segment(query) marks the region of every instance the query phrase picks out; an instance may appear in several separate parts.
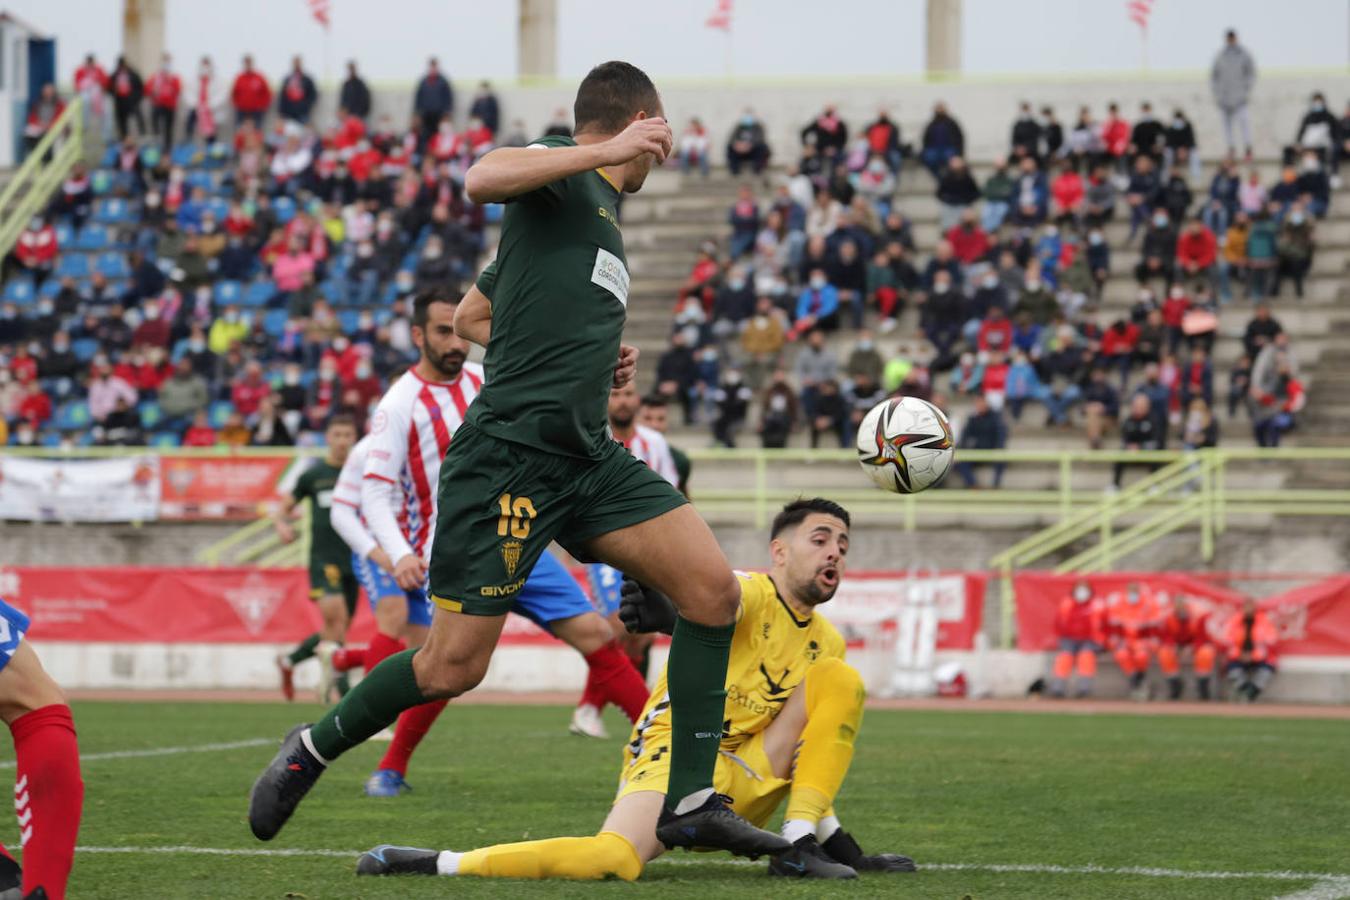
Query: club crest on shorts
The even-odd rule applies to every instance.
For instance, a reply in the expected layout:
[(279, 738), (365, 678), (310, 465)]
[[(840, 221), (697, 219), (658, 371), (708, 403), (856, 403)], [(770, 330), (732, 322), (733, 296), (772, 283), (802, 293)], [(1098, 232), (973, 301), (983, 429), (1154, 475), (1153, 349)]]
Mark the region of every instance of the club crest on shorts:
[(523, 542), (516, 540), (508, 540), (502, 544), (500, 550), (508, 579), (513, 578), (519, 563), (523, 547)]

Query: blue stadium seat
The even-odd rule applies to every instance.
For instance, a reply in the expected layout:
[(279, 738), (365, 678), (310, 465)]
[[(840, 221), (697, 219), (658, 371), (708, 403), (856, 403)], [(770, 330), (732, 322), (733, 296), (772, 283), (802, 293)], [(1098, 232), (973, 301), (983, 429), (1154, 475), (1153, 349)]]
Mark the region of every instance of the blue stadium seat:
[(85, 226), (79, 233), (75, 240), (74, 246), (78, 249), (85, 251), (103, 251), (110, 245), (111, 241), (108, 229), (102, 224), (92, 223)]
[(115, 144), (110, 144), (105, 150), (101, 163), (102, 167), (107, 168), (111, 168), (116, 165), (119, 153), (119, 145)]
[(242, 291), (240, 283), (232, 280), (223, 280), (216, 283), (214, 290), (214, 298), (216, 303), (221, 305), (241, 303)]
[(73, 226), (69, 221), (64, 220), (54, 223), (53, 227), (57, 240), (58, 248), (68, 248), (72, 247), (75, 241), (75, 234)]
[(161, 431), (153, 434), (150, 439), (149, 446), (156, 448), (175, 448), (180, 446), (181, 442), (180, 437), (177, 433), (170, 431)]
[(59, 279), (50, 277), (43, 282), (37, 293), (40, 298), (55, 298), (61, 289), (61, 284)]
[(158, 166), (163, 156), (163, 152), (159, 144), (155, 143), (149, 143), (142, 147), (140, 154), (142, 166), (147, 169), (153, 169)]
[(218, 223), (223, 221), (229, 213), (229, 205), (227, 201), (219, 197), (213, 197), (208, 200), (206, 206), (207, 211), (211, 212)]
[(16, 277), (9, 281), (5, 286), (3, 294), (3, 300), (15, 303), (20, 306), (26, 306), (34, 302), (36, 294), (35, 287), (32, 279), (25, 277)]
[(198, 150), (195, 144), (189, 143), (183, 143), (172, 149), (171, 156), (171, 161), (172, 165), (184, 168), (192, 166), (196, 160)]
[(240, 299), (241, 305), (248, 307), (263, 307), (276, 293), (276, 286), (272, 281), (264, 279), (250, 284), (244, 291)]
[(130, 277), (131, 273), (130, 267), (125, 255), (117, 250), (99, 254), (96, 264), (96, 270), (109, 279)]
[(288, 318), (287, 311), (283, 309), (271, 309), (264, 314), (263, 323), (265, 333), (275, 338), (280, 337), (283, 333)]
[(88, 362), (98, 351), (100, 347), (100, 341), (96, 338), (80, 338), (73, 341), (71, 345), (72, 350), (77, 358), (82, 362)]
[(210, 426), (215, 429), (221, 429), (226, 423), (228, 418), (234, 411), (234, 407), (231, 401), (225, 400), (212, 402), (208, 411), (208, 417)]
[(107, 198), (97, 202), (95, 210), (95, 220), (105, 224), (122, 224), (131, 220), (131, 211), (127, 202), (120, 198)]
[(87, 404), (83, 399), (62, 404), (56, 411), (53, 420), (55, 427), (62, 431), (71, 431), (88, 428), (93, 421)]
[(503, 215), (504, 209), (504, 205), (497, 203), (489, 203), (484, 206), (484, 216), (486, 224), (494, 224), (500, 221)]
[(320, 283), (319, 288), (320, 295), (331, 304), (336, 305), (342, 303), (345, 298), (345, 290), (343, 285), (337, 281), (332, 279), (328, 279)]
[(294, 199), (284, 196), (280, 196), (273, 203), (273, 209), (276, 215), (278, 222), (283, 225), (289, 223), (296, 213), (296, 205)]
[(145, 429), (152, 430), (156, 428), (163, 419), (162, 409), (156, 401), (152, 400), (146, 400), (138, 404), (137, 408), (142, 424)]
[(62, 441), (62, 435), (57, 431), (54, 430), (43, 433), (41, 440), (43, 447), (51, 449), (60, 448)]
[(56, 269), (56, 274), (58, 278), (70, 277), (75, 278), (84, 278), (89, 276), (91, 272), (88, 256), (82, 253), (65, 253), (60, 256)]
[(216, 181), (212, 173), (208, 171), (200, 169), (194, 169), (186, 173), (185, 178), (185, 183), (189, 190), (201, 187), (209, 193), (215, 189)]
[(339, 311), (337, 317), (342, 332), (349, 335), (355, 333), (358, 327), (360, 312), (359, 310), (347, 308)]

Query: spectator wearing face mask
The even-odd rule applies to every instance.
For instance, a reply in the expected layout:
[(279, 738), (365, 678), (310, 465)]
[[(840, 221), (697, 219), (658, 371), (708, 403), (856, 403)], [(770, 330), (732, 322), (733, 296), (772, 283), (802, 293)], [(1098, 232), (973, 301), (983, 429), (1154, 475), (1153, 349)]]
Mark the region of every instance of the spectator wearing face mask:
[(762, 446), (766, 448), (785, 448), (791, 433), (795, 427), (799, 412), (797, 400), (784, 372), (780, 370), (775, 372), (772, 382), (765, 392), (760, 405), (761, 415), (759, 430)]
[(255, 422), (250, 433), (249, 444), (255, 446), (286, 447), (294, 445), (294, 438), (284, 420), (282, 413), (278, 408), (275, 395), (269, 394), (261, 398)]
[(840, 390), (838, 382), (833, 379), (827, 379), (819, 384), (812, 417), (810, 421), (811, 429), (811, 446), (813, 450), (819, 447), (822, 440), (828, 443), (837, 441), (839, 447), (847, 447), (847, 431), (848, 405)]
[(916, 298), (919, 308), (921, 330), (935, 348), (937, 357), (933, 365), (939, 369), (949, 367), (953, 348), (961, 336), (966, 319), (964, 298), (953, 286), (953, 280), (947, 271), (939, 269), (934, 276), (932, 289), (925, 296), (921, 295)]
[(1222, 117), (1229, 155), (1236, 155), (1238, 145), (1235, 140), (1235, 126), (1240, 130), (1246, 157), (1249, 161), (1252, 155), (1251, 129), (1248, 108), (1249, 98), (1256, 79), (1256, 66), (1250, 53), (1238, 43), (1237, 33), (1230, 28), (1225, 35), (1225, 43), (1212, 66), (1210, 76), (1211, 89), (1217, 106)]
[(738, 190), (738, 195), (728, 214), (728, 220), (732, 230), (729, 249), (730, 258), (734, 261), (749, 252), (753, 247), (761, 225), (760, 210), (750, 186), (743, 184)]
[(1046, 286), (1042, 277), (1038, 266), (1029, 270), (1022, 289), (1012, 310), (1015, 316), (1025, 314), (1034, 322), (1042, 326), (1048, 325), (1060, 311), (1059, 303), (1055, 296)]
[(1300, 122), (1293, 145), (1285, 149), (1285, 162), (1289, 163), (1299, 154), (1307, 152), (1313, 154), (1318, 162), (1324, 164), (1329, 162), (1332, 154), (1339, 141), (1339, 123), (1327, 107), (1324, 95), (1320, 91), (1313, 94), (1310, 100), (1308, 109)]
[(1150, 283), (1153, 279), (1162, 278), (1169, 289), (1174, 277), (1178, 240), (1178, 235), (1166, 210), (1159, 208), (1154, 211), (1150, 222), (1150, 226), (1144, 235), (1140, 251), (1140, 262), (1136, 265), (1135, 274), (1137, 282), (1142, 286)]
[(676, 148), (676, 153), (679, 159), (681, 172), (688, 175), (696, 166), (704, 178), (708, 178), (710, 165), (709, 149), (710, 143), (706, 129), (699, 118), (693, 117), (681, 133)]
[(1255, 216), (1247, 235), (1245, 268), (1246, 266), (1248, 295), (1254, 300), (1264, 299), (1271, 286), (1271, 279), (1277, 265), (1278, 228), (1275, 220), (1267, 210), (1262, 209)]
[(935, 104), (932, 117), (925, 127), (922, 138), (920, 160), (933, 176), (935, 180), (940, 180), (943, 172), (954, 157), (963, 156), (965, 151), (964, 134), (959, 124), (949, 113), (945, 104), (940, 102)]
[(1106, 610), (1104, 604), (1096, 598), (1089, 583), (1080, 580), (1074, 586), (1070, 595), (1061, 601), (1056, 613), (1054, 626), (1058, 649), (1054, 659), (1050, 687), (1050, 697), (1061, 698), (1066, 696), (1070, 677), (1075, 676), (1074, 697), (1083, 698), (1091, 695), (1097, 672), (1097, 655), (1103, 648), (1105, 641)]
[(36, 288), (40, 288), (48, 276), (54, 271), (60, 249), (55, 228), (40, 215), (32, 217), (27, 228), (21, 233), (15, 245), (12, 258), (20, 271), (32, 277)]
[(1325, 218), (1329, 208), (1331, 189), (1331, 182), (1324, 167), (1314, 154), (1306, 153), (1301, 160), (1295, 183), (1295, 190), (1300, 202), (1318, 219)]
[(883, 109), (878, 112), (878, 118), (868, 125), (863, 132), (867, 142), (869, 154), (874, 157), (880, 157), (892, 173), (898, 172), (903, 161), (904, 149), (902, 144), (900, 127), (891, 118), (887, 110)]
[(1028, 156), (1039, 159), (1041, 155), (1041, 146), (1043, 135), (1042, 123), (1036, 119), (1030, 103), (1024, 101), (1019, 104), (1019, 110), (1011, 128), (1009, 147), (1009, 156), (1015, 159)]
[(945, 231), (953, 227), (968, 209), (981, 198), (980, 189), (972, 177), (963, 157), (957, 155), (950, 158), (943, 170), (939, 173), (936, 194), (940, 207), (940, 227)]
[(823, 382), (832, 380), (836, 377), (839, 365), (838, 358), (827, 345), (824, 332), (818, 328), (810, 331), (805, 344), (799, 349), (794, 365), (794, 371), (800, 390), (801, 406), (808, 420), (814, 419), (816, 410), (815, 401), (819, 394), (819, 387)]
[[(984, 394), (976, 394), (973, 410), (962, 425), (958, 445), (960, 449), (986, 450), (1003, 449), (1007, 446), (1007, 426), (1000, 412), (991, 405)], [(967, 488), (979, 488), (976, 468), (984, 464), (957, 460), (956, 469)], [(993, 463), (991, 488), (1000, 488), (1005, 463)]]
[(859, 252), (857, 245), (851, 240), (845, 240), (839, 244), (835, 257), (827, 269), (827, 281), (838, 292), (838, 302), (840, 307), (847, 305), (851, 313), (852, 328), (861, 329), (864, 323), (867, 281), (866, 265)]
[(994, 161), (993, 169), (981, 189), (983, 203), (981, 213), (981, 225), (986, 232), (994, 232), (1001, 226), (1008, 215), (1016, 194), (1016, 183), (1009, 169), (1007, 159), (1003, 157), (997, 157)]
[(734, 368), (728, 368), (719, 381), (710, 392), (710, 398), (714, 404), (716, 411), (712, 427), (714, 439), (720, 445), (729, 448), (735, 448), (735, 433), (745, 421), (753, 395), (752, 391), (744, 382), (740, 372)]
[(1182, 109), (1176, 108), (1165, 132), (1166, 155), (1165, 160), (1168, 166), (1189, 171), (1191, 180), (1198, 180), (1201, 175), (1201, 169), (1194, 128)]
[(52, 416), (52, 406), (51, 399), (44, 390), (40, 382), (36, 380), (29, 380), (25, 386), (23, 395), (19, 401), (16, 416), (21, 425), (26, 425), (35, 430), (41, 429)]
[(848, 142), (848, 126), (838, 115), (834, 105), (827, 105), (819, 116), (806, 126), (801, 133), (801, 144), (814, 146), (820, 156), (830, 160), (842, 156)]
[(1302, 299), (1304, 295), (1304, 281), (1312, 265), (1315, 245), (1313, 224), (1301, 207), (1296, 206), (1291, 209), (1280, 228), (1276, 241), (1277, 263), (1273, 291), (1274, 295), (1279, 295), (1283, 279), (1288, 278), (1293, 280), (1296, 298)]
[(233, 82), (231, 93), (231, 99), (235, 112), (235, 126), (237, 130), (243, 122), (248, 121), (260, 128), (264, 117), (271, 104), (272, 92), (265, 78), (253, 68), (253, 57), (247, 54), (243, 56), (242, 69)]
[(1147, 222), (1150, 214), (1160, 200), (1162, 186), (1151, 159), (1144, 155), (1135, 160), (1134, 169), (1129, 180), (1125, 194), (1125, 200), (1131, 211), (1131, 217), (1128, 241), (1132, 242), (1140, 226)]
[(728, 168), (733, 177), (738, 176), (743, 166), (749, 166), (753, 174), (757, 176), (761, 175), (767, 166), (770, 156), (770, 150), (765, 138), (765, 132), (762, 124), (750, 108), (746, 108), (736, 123), (728, 140), (726, 151)]
[(825, 269), (817, 268), (812, 271), (808, 282), (799, 295), (794, 320), (793, 330), (789, 336), (790, 341), (801, 334), (818, 328), (823, 331), (833, 331), (839, 328), (839, 293), (835, 286), (828, 283)]
[(1015, 180), (1012, 206), (1007, 219), (1019, 227), (1034, 227), (1044, 222), (1048, 214), (1049, 204), (1049, 190), (1045, 175), (1039, 170), (1035, 159), (1025, 157), (1020, 161), (1018, 174)]
[(243, 341), (249, 330), (249, 323), (245, 321), (237, 305), (232, 304), (225, 307), (224, 311), (212, 324), (208, 333), (208, 347), (214, 354), (221, 355), (238, 343)]

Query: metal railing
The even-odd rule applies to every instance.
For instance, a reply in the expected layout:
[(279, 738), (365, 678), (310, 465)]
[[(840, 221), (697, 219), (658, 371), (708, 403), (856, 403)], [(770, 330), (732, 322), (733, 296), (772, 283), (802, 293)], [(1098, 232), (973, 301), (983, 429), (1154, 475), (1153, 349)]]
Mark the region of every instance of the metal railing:
[(33, 215), (46, 208), (51, 196), (59, 187), (75, 164), (84, 155), (82, 99), (75, 96), (65, 107), (62, 113), (30, 152), (0, 194), (0, 258), (10, 252)]

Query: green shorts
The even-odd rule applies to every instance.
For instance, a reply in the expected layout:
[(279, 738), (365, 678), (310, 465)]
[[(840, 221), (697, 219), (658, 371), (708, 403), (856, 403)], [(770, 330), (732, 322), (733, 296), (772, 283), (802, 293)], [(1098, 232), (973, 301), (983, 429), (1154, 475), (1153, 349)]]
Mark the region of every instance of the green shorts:
[(354, 615), (359, 592), (359, 583), (350, 568), (350, 557), (341, 564), (330, 559), (312, 558), (309, 565), (310, 599), (316, 601), (325, 596), (339, 595), (343, 597), (349, 618)]
[(429, 586), (434, 603), (451, 611), (488, 616), (506, 614), (542, 552), (555, 540), (576, 557), (584, 559), (584, 546), (590, 539), (657, 517), (688, 502), (676, 489), (614, 441), (599, 459), (585, 459), (555, 454), (489, 436), (469, 424), (463, 424), (456, 432), (440, 471), (437, 520), (429, 570)]

